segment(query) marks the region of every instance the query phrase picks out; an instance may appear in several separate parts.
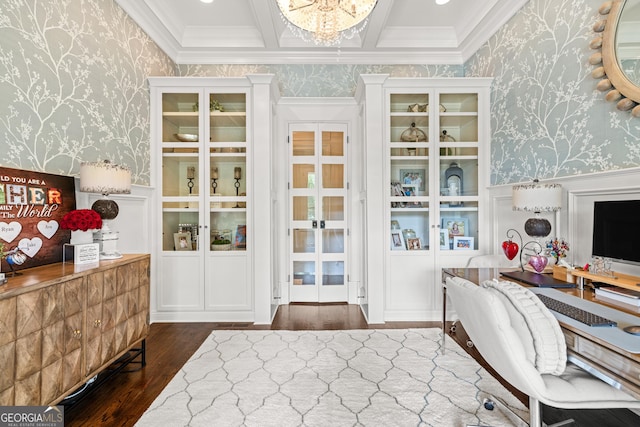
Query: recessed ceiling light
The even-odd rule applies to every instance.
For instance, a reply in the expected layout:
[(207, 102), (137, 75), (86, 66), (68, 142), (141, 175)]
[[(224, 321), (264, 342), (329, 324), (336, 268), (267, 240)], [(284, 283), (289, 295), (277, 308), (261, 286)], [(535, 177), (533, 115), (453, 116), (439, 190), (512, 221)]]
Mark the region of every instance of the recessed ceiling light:
[[(211, 3), (214, 1), (212, 0), (199, 0), (203, 3)], [(441, 1), (443, 0), (439, 0), (437, 1)]]
[[(436, 4), (441, 5), (443, 5), (449, 2), (449, 0), (435, 0)], [(200, 0), (202, 1), (204, 0)]]

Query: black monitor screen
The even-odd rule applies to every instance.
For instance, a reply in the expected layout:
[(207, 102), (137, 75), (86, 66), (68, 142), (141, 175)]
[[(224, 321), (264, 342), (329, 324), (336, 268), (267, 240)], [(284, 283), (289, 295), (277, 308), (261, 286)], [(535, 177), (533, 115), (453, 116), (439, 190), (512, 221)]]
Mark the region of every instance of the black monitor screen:
[(592, 252), (593, 256), (607, 257), (619, 261), (633, 263), (640, 263), (640, 200), (629, 200), (627, 201), (600, 201), (594, 203), (593, 241)]

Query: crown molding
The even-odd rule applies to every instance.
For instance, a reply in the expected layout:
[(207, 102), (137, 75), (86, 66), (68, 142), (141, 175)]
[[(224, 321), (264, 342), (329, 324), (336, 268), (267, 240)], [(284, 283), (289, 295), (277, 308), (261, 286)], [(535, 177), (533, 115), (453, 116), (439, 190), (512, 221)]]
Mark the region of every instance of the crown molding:
[(177, 20), (163, 15), (163, 10), (152, 0), (115, 0), (118, 4), (176, 64), (370, 64), (393, 65), (462, 65), (472, 56), (509, 20), (530, 0), (491, 0), (483, 9), (471, 14), (467, 21), (461, 21), (454, 27), (413, 27), (384, 26), (384, 22), (395, 0), (379, 0), (380, 13), (363, 32), (350, 40), (346, 40), (340, 48), (320, 47), (294, 36), (274, 12), (275, 7), (264, 0), (248, 0), (254, 19), (259, 23), (257, 27), (242, 26), (221, 28), (185, 25)]

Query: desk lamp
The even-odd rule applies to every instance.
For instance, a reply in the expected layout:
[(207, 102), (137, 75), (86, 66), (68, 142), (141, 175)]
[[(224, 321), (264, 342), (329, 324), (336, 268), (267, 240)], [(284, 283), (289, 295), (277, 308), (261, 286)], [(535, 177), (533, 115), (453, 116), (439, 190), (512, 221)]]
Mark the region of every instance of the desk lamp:
[[(511, 260), (520, 252), (520, 264), (523, 271), (522, 252), (527, 245), (532, 244), (537, 245), (536, 254), (530, 257), (529, 264), (538, 272), (542, 272), (547, 264), (547, 258), (541, 254), (543, 248), (538, 240), (549, 235), (551, 231), (551, 224), (547, 219), (540, 216), (540, 212), (556, 212), (562, 208), (562, 188), (560, 184), (540, 184), (536, 178), (531, 184), (519, 184), (512, 187), (512, 205), (514, 211), (520, 211), (533, 212), (535, 216), (528, 219), (524, 225), (525, 233), (536, 240), (522, 244), (522, 239), (519, 233), (513, 229), (507, 230), (507, 236), (509, 240), (502, 243), (503, 252)], [(521, 248), (511, 240), (516, 233), (520, 238)]]
[(80, 169), (80, 192), (101, 193), (104, 197), (93, 202), (92, 209), (99, 213), (103, 221), (102, 229), (94, 234), (94, 242), (100, 243), (100, 259), (114, 259), (121, 258), (122, 254), (117, 249), (118, 233), (111, 230), (108, 223), (117, 217), (120, 209), (114, 200), (108, 198), (108, 194), (131, 194), (131, 173), (128, 168), (114, 164), (107, 160), (101, 162), (82, 162)]
[(515, 185), (512, 190), (512, 202), (514, 211), (521, 211), (532, 212), (536, 215), (525, 222), (524, 229), (527, 235), (536, 239), (548, 236), (551, 230), (551, 224), (547, 219), (540, 216), (540, 212), (555, 212), (561, 209), (562, 205), (562, 188), (560, 184), (540, 184), (536, 178), (531, 184), (523, 184)]

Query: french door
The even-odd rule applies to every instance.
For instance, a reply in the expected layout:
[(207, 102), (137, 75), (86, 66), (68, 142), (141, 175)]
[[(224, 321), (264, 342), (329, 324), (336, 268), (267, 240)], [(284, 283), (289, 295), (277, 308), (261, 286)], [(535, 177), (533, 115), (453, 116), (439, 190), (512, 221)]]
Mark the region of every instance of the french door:
[(346, 278), (347, 217), (346, 213), (347, 199), (346, 157), (347, 151), (347, 125), (338, 123), (311, 123), (307, 124), (291, 124), (289, 128), (289, 195), (290, 278), (290, 301), (295, 302), (335, 302), (348, 301), (348, 289)]

